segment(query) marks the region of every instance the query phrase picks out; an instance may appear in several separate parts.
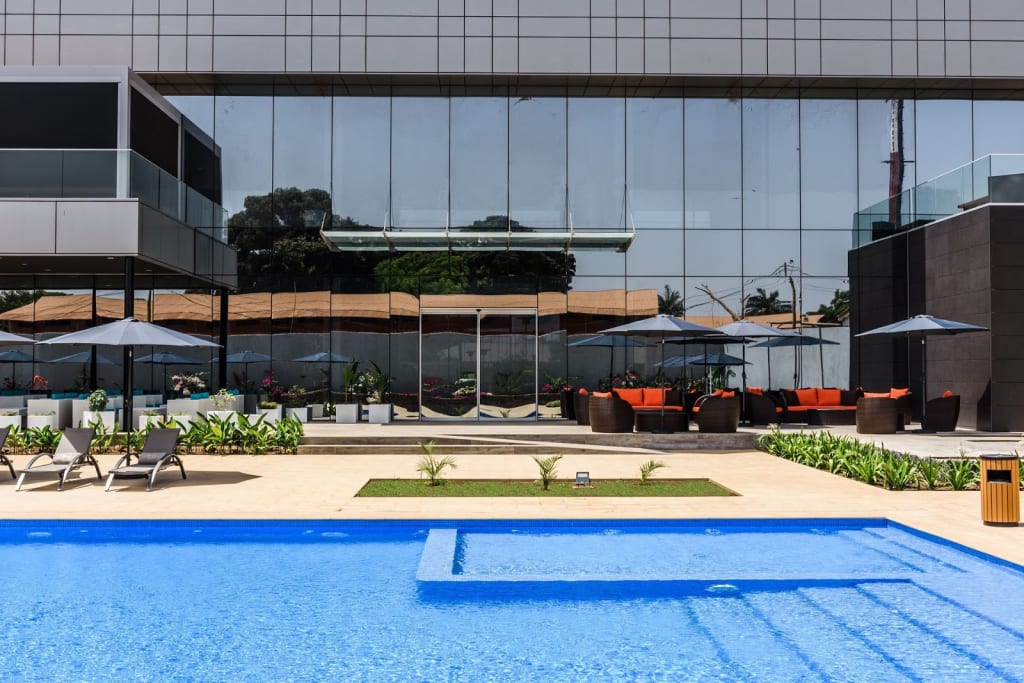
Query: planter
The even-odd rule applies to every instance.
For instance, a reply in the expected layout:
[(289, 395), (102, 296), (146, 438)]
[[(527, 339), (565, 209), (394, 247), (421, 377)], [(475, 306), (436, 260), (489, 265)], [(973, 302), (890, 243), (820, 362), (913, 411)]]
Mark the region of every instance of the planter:
[(393, 405), (390, 403), (383, 403), (379, 404), (369, 404), (369, 411), (368, 422), (374, 424), (386, 424), (392, 422), (393, 416)]
[(310, 421), (310, 415), (311, 411), (309, 406), (294, 408), (286, 408), (284, 413), (288, 416), (299, 420), (299, 422), (306, 423)]
[(310, 419), (316, 419), (324, 417), (324, 403), (314, 403), (307, 406), (311, 412)]
[(117, 425), (116, 414), (115, 410), (106, 410), (104, 411), (84, 411), (82, 414), (82, 425), (86, 427), (90, 426), (94, 424), (101, 425), (105, 430), (116, 429)]
[(57, 415), (27, 415), (26, 427), (29, 429), (36, 428), (49, 427), (50, 429), (57, 430)]
[(362, 409), (361, 404), (355, 403), (349, 403), (345, 404), (337, 404), (335, 408), (335, 422), (339, 424), (353, 424), (361, 421)]
[(138, 424), (138, 431), (144, 431), (150, 428), (159, 428), (164, 418), (159, 415), (139, 415), (137, 420)]
[(22, 429), (22, 417), (19, 415), (0, 415), (0, 428), (7, 427)]
[(570, 420), (576, 420), (573, 391), (569, 390), (564, 390), (559, 393), (560, 410), (561, 417)]
[(188, 432), (190, 429), (194, 418), (190, 415), (177, 414), (177, 415), (168, 415), (168, 422), (172, 421), (179, 426), (183, 433)]
[(279, 405), (274, 408), (259, 408), (258, 410), (259, 414), (264, 416), (264, 423), (273, 424), (279, 422), (282, 416), (283, 410), (282, 406)]
[(234, 424), (237, 420), (238, 411), (230, 410), (210, 410), (205, 412), (208, 417), (213, 416), (223, 421), (227, 421)]

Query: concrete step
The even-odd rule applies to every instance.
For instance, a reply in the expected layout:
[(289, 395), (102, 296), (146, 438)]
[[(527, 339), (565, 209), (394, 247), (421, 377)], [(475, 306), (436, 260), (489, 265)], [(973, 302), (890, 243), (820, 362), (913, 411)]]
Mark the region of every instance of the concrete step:
[[(435, 451), (435, 455), (448, 456), (458, 456), (463, 454), (482, 455), (539, 455), (581, 453), (593, 453), (599, 450), (592, 447), (585, 447), (561, 444), (506, 444), (484, 443), (468, 444), (464, 443), (438, 446)], [(423, 451), (418, 445), (382, 443), (372, 444), (321, 444), (299, 445), (298, 454), (364, 455), (373, 453), (423, 456)]]

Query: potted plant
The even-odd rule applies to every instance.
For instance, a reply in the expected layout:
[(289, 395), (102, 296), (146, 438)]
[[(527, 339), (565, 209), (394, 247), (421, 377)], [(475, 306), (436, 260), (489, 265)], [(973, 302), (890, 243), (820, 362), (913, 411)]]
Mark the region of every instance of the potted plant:
[(390, 386), (393, 380), (391, 375), (382, 371), (375, 363), (370, 361), (371, 369), (366, 373), (367, 399), (369, 405), (368, 422), (377, 424), (390, 423), (393, 418), (393, 404), (388, 402)]
[(46, 411), (48, 412), (30, 413), (27, 417), (26, 429), (49, 427), (54, 430), (57, 430), (57, 417), (55, 411)]
[(287, 416), (295, 418), (303, 423), (309, 422), (311, 413), (310, 407), (307, 404), (306, 390), (302, 387), (298, 385), (293, 385), (289, 391), (284, 396), (285, 404), (285, 412)]
[(16, 428), (20, 429), (22, 426), (22, 419), (20, 411), (16, 409), (5, 409), (0, 411), (0, 428), (7, 426), (13, 429)]
[(258, 405), (258, 412), (264, 416), (264, 422), (269, 423), (276, 423), (280, 421), (282, 417), (282, 406), (278, 403), (274, 401), (261, 401)]
[(237, 420), (237, 412), (234, 408), (236, 397), (227, 390), (222, 388), (217, 393), (210, 395), (210, 400), (213, 410), (205, 411), (208, 416), (215, 416), (222, 420), (232, 422)]
[(88, 410), (82, 413), (82, 420), (83, 426), (97, 425), (101, 425), (106, 429), (113, 428), (116, 424), (116, 413), (112, 410), (106, 410), (109, 400), (107, 393), (102, 389), (97, 389), (88, 395), (87, 402)]
[(154, 427), (158, 427), (163, 419), (163, 418), (159, 410), (153, 409), (145, 409), (138, 418), (138, 429), (141, 431)]
[(359, 398), (363, 391), (363, 386), (359, 383), (360, 375), (358, 370), (359, 360), (353, 360), (345, 366), (342, 373), (344, 384), (342, 395), (342, 401), (335, 406), (335, 423), (356, 423), (361, 420), (362, 408)]
[(168, 415), (167, 422), (172, 422), (178, 425), (181, 429), (183, 433), (187, 433), (191, 428), (193, 419), (193, 415), (183, 412), (179, 412)]

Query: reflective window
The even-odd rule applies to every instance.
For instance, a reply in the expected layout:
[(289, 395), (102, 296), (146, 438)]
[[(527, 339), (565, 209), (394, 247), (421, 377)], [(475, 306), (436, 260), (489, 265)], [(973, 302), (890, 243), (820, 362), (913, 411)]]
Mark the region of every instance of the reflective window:
[(735, 275), (742, 272), (742, 230), (689, 230), (685, 236), (685, 263), (687, 275)]
[(223, 203), (230, 216), (244, 209), (246, 197), (271, 194), (273, 180), (273, 98), (262, 96), (217, 96), (216, 101), (216, 141), (222, 150), (223, 181), (224, 185)]
[(165, 95), (165, 98), (187, 118), (195, 124), (204, 132), (212, 137), (214, 129), (215, 98), (211, 96), (205, 96)]
[(742, 316), (741, 298), (742, 294), (742, 283), (739, 277), (721, 277), (691, 276), (686, 277), (686, 286), (683, 293), (688, 317), (697, 316), (716, 316), (715, 326), (726, 324), (732, 321), (730, 314), (725, 309), (722, 304), (726, 306), (737, 315)]
[(575, 230), (611, 228), (620, 230), (625, 224), (625, 103), (624, 99), (578, 98), (569, 100), (568, 113), (568, 180), (570, 221)]
[(334, 99), (333, 168), (333, 212), (337, 216), (336, 227), (371, 226), (381, 228), (386, 224), (390, 176), (390, 98), (339, 97)]
[[(800, 238), (801, 234), (799, 230), (746, 230), (743, 234), (743, 275), (747, 278), (769, 276), (782, 269), (783, 264), (791, 260), (797, 260), (800, 255)], [(851, 238), (843, 233), (837, 233), (845, 236), (848, 244)]]
[(973, 159), (992, 154), (1024, 154), (1024, 101), (1013, 101), (975, 101), (973, 121), (974, 125), (974, 146)]
[(891, 179), (904, 190), (915, 186), (916, 155), (915, 150), (915, 101), (905, 100), (863, 100), (858, 103), (858, 177), (859, 193), (858, 208), (865, 208), (889, 197), (893, 155), (893, 130), (897, 125), (902, 128), (903, 170), (902, 182), (897, 178)]
[(916, 109), (917, 117), (916, 170), (918, 183), (922, 183), (954, 169), (973, 160), (972, 147), (971, 102), (964, 100), (919, 100)]
[[(331, 99), (323, 97), (276, 97), (274, 103), (273, 184), (275, 188), (287, 188), (294, 187), (304, 191), (329, 191), (331, 184), (331, 146), (325, 143), (329, 138), (331, 127)], [(318, 135), (311, 135), (309, 131), (319, 131)]]
[(525, 228), (540, 229), (561, 229), (565, 228), (566, 174), (566, 102), (565, 98), (534, 98), (528, 97), (513, 98), (510, 103), (509, 181), (509, 202), (511, 218)]
[(445, 98), (394, 98), (392, 102), (391, 199), (391, 215), (393, 224), (397, 227), (443, 228), (448, 225), (449, 131), (449, 100)]
[(628, 272), (639, 275), (660, 275), (667, 276), (683, 274), (683, 230), (679, 229), (672, 230), (666, 229), (661, 230), (639, 229), (635, 240), (626, 253)]
[(743, 106), (743, 223), (745, 228), (795, 228), (799, 226), (800, 216), (799, 192), (800, 178), (798, 106), (796, 100), (771, 100), (747, 99)]
[(850, 234), (841, 232), (833, 231), (804, 230), (802, 236), (802, 248), (801, 261), (805, 274), (813, 276), (845, 276), (848, 270), (848, 251), (852, 248)]
[(740, 188), (742, 184), (740, 142), (740, 106), (738, 100), (716, 99), (689, 99), (685, 105), (685, 210), (687, 227), (702, 228), (739, 228), (741, 224)]
[(625, 254), (612, 251), (580, 251), (574, 252), (575, 260), (575, 272), (577, 277), (573, 281), (573, 287), (578, 288), (579, 277), (597, 277), (607, 275), (622, 276), (626, 275), (626, 258)]
[(681, 228), (683, 223), (683, 99), (629, 98), (626, 103), (627, 138), (626, 142), (628, 210), (627, 228), (635, 224), (638, 228)]
[(857, 191), (856, 102), (844, 100), (822, 100), (806, 99), (801, 101), (800, 113), (801, 119), (801, 162), (802, 226), (813, 228), (833, 228), (849, 230), (857, 208)]
[(451, 104), (451, 225), (455, 227), (507, 227), (508, 207), (508, 98), (476, 98), (452, 98)]

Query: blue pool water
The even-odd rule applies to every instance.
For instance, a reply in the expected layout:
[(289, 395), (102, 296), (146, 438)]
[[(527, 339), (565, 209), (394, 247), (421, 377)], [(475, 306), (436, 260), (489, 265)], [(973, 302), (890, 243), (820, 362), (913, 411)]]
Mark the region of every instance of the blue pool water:
[(1, 606), (0, 678), (7, 680), (71, 681), (119, 680), (284, 681), (963, 681), (1024, 680), (1024, 571), (884, 521), (448, 522), (0, 522), (0, 563), (5, 589)]

